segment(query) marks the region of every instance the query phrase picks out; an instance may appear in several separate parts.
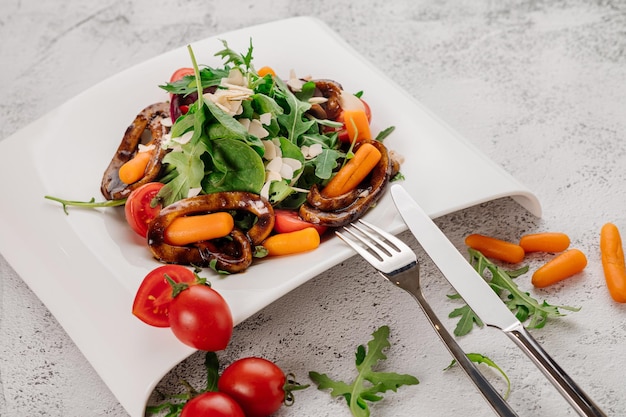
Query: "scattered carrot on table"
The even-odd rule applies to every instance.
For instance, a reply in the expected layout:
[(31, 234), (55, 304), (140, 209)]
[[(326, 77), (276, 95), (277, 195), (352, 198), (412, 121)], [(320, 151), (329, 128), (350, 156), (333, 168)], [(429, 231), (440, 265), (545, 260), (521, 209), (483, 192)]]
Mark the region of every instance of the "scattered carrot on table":
[(583, 270), (587, 264), (587, 259), (584, 253), (577, 249), (570, 249), (556, 256), (534, 272), (531, 281), (534, 286), (538, 288), (543, 288), (573, 276)]
[(525, 251), (520, 245), (492, 237), (479, 234), (471, 234), (465, 238), (465, 244), (471, 248), (477, 250), (487, 257), (492, 258), (511, 263), (519, 263), (524, 259)]
[(357, 187), (360, 182), (364, 180), (367, 176), (378, 163), (382, 156), (381, 152), (373, 145), (369, 143), (363, 143), (356, 151), (354, 155), (337, 173), (326, 185), (321, 191), (321, 194), (326, 197), (336, 197), (352, 190)]
[(570, 239), (567, 234), (556, 232), (542, 232), (523, 235), (520, 239), (519, 244), (524, 250), (526, 253), (535, 252), (561, 252), (567, 249), (570, 244)]
[(317, 248), (320, 243), (320, 235), (314, 227), (308, 227), (297, 231), (285, 233), (281, 233), (268, 237), (262, 244), (268, 252), (268, 256), (273, 256), (286, 255), (304, 252)]
[(621, 237), (618, 229), (616, 225), (612, 223), (607, 223), (601, 228), (600, 239), (600, 244), (601, 258), (607, 287), (611, 296), (616, 302), (626, 303), (626, 270), (625, 261)]

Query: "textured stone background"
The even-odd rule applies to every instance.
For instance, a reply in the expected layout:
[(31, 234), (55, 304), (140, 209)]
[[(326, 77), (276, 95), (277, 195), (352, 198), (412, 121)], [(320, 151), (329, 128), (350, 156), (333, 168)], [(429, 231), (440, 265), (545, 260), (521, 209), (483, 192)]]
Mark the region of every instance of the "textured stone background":
[[(617, 1), (427, 0), (377, 1), (164, 1), (133, 0), (65, 1), (3, 0), (0, 17), (1, 140), (106, 77), (188, 42), (246, 26), (293, 16), (308, 15), (320, 18), (363, 55), (538, 195), (544, 207), (544, 218), (536, 219), (507, 198), (440, 217), (436, 222), (462, 251), (464, 236), (476, 231), (514, 240), (526, 232), (549, 230), (566, 231), (590, 259), (586, 271), (565, 283), (540, 291), (533, 290), (526, 276), (519, 283), (537, 297), (558, 304), (583, 306), (581, 310), (532, 333), (611, 416), (626, 416), (626, 390), (624, 380), (625, 306), (614, 304), (606, 293), (599, 259), (598, 236), (601, 225), (609, 220), (626, 230), (624, 183), (626, 179), (626, 99), (626, 3)], [(405, 416), (493, 415), (458, 368), (443, 373), (451, 359), (411, 299), (383, 281), (361, 260), (353, 257), (272, 304), (237, 327), (232, 343), (222, 358), (224, 363), (242, 356), (261, 354), (305, 380), (308, 370), (325, 371), (344, 379), (352, 375), (354, 348), (368, 341), (372, 331), (383, 323), (392, 326), (391, 344), (386, 369), (413, 373), (422, 383), (401, 389), (373, 407), (374, 415)], [(49, 312), (0, 256), (0, 416), (125, 416), (125, 412)], [(466, 350), (486, 354), (506, 370), (513, 383), (510, 403), (523, 416), (574, 416), (568, 405), (503, 335), (486, 328), (459, 340)], [(313, 388), (297, 393), (296, 405), (276, 415), (349, 416), (343, 402)], [(455, 305), (445, 298), (451, 291), (418, 248), (428, 298), (443, 318)], [(203, 376), (202, 355), (198, 354), (176, 367), (158, 388), (172, 392), (181, 377), (199, 384)], [(0, 205), (19, 204), (19, 197), (2, 195)], [(537, 255), (529, 260), (534, 269), (546, 259)], [(505, 387), (495, 373), (485, 370), (496, 385)], [(400, 236), (417, 248), (414, 239), (406, 233)]]

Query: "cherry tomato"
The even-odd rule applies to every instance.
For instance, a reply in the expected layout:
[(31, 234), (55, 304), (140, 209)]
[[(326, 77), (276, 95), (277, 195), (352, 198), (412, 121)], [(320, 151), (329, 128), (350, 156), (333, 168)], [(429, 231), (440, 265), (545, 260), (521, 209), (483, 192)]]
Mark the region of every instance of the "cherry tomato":
[(277, 233), (287, 233), (300, 230), (309, 227), (314, 227), (321, 236), (328, 228), (325, 226), (311, 223), (301, 219), (296, 211), (283, 209), (274, 209), (275, 217), (274, 231)]
[(162, 204), (157, 204), (152, 208), (152, 202), (164, 184), (157, 182), (151, 182), (141, 186), (131, 192), (125, 204), (125, 216), (127, 222), (136, 233), (145, 238), (147, 234), (148, 225), (158, 214), (162, 208)]
[(175, 71), (170, 78), (170, 83), (172, 83), (179, 80), (188, 75), (194, 75), (195, 73), (193, 68), (183, 67)]
[(224, 370), (218, 381), (218, 391), (228, 394), (240, 405), (247, 417), (266, 417), (277, 411), (283, 404), (285, 396), (284, 388), (286, 380), (286, 376), (280, 368), (272, 362), (263, 358), (249, 357), (235, 361)]
[[(344, 124), (344, 126), (343, 127), (338, 129), (338, 139), (344, 142), (349, 142), (350, 140), (349, 136), (346, 129)], [(368, 121), (372, 122), (371, 121), (371, 109), (367, 102), (365, 100), (361, 99), (360, 99), (364, 106), (366, 115), (367, 115)], [(343, 117), (343, 113), (344, 112), (340, 113), (336, 120), (338, 122), (344, 123)]]
[(196, 275), (189, 269), (180, 265), (165, 265), (157, 268), (148, 273), (143, 280), (137, 292), (133, 303), (132, 312), (135, 316), (144, 322), (152, 326), (159, 327), (169, 327), (169, 318), (168, 316), (169, 306), (172, 299), (172, 286), (167, 280), (165, 276), (169, 276), (174, 282), (192, 284), (196, 282)]
[(233, 330), (233, 319), (229, 306), (219, 293), (207, 285), (194, 285), (180, 292), (171, 302), (169, 308), (169, 321), (171, 330), (180, 341), (198, 350), (213, 351), (223, 350), (229, 343)]
[(180, 417), (247, 417), (237, 402), (226, 394), (219, 392), (205, 392), (189, 400), (183, 407)]

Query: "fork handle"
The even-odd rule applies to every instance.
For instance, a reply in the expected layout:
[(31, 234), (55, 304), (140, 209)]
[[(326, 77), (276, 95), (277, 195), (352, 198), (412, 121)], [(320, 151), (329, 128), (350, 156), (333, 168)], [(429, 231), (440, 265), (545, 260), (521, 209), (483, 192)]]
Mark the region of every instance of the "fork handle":
[(559, 391), (570, 404), (581, 416), (590, 417), (606, 417), (606, 415), (550, 356), (521, 324), (511, 329), (503, 330), (529, 357)]
[[(398, 279), (398, 277), (391, 277), (383, 275), (392, 282), (412, 295), (419, 305), (438, 335), (457, 362), (466, 373), (495, 412), (502, 417), (518, 417), (518, 415), (502, 397), (485, 377), (474, 365), (453, 337), (447, 330), (425, 299), (415, 279)], [(410, 273), (408, 270), (400, 274), (406, 274)]]

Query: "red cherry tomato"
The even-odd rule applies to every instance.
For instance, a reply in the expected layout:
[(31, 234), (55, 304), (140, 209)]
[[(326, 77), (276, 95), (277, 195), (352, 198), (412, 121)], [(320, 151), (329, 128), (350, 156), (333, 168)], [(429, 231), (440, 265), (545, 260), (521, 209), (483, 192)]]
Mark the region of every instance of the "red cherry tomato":
[(233, 319), (229, 306), (219, 293), (207, 285), (194, 285), (180, 292), (171, 302), (169, 308), (169, 321), (171, 330), (179, 340), (195, 349), (214, 352), (225, 349), (229, 342), (233, 331)]
[(162, 208), (162, 204), (156, 204), (153, 208), (152, 203), (157, 194), (165, 184), (157, 182), (151, 182), (141, 186), (131, 192), (125, 204), (125, 213), (126, 221), (134, 231), (142, 237), (146, 237), (149, 223), (156, 217)]
[(240, 405), (247, 417), (266, 417), (274, 413), (282, 406), (285, 396), (284, 388), (286, 377), (280, 368), (270, 361), (262, 358), (250, 357), (236, 360), (224, 370), (218, 381), (218, 390), (229, 395)]
[(179, 80), (188, 75), (194, 75), (195, 73), (193, 68), (183, 67), (175, 71), (170, 78), (170, 83), (172, 83)]
[(183, 407), (180, 417), (247, 417), (241, 408), (234, 399), (223, 393), (219, 392), (205, 392), (189, 400)]
[[(342, 128), (338, 129), (338, 139), (341, 141), (345, 142), (349, 142), (350, 140), (349, 136), (346, 129), (345, 124)], [(371, 109), (367, 102), (362, 99), (360, 99), (364, 106), (366, 115), (369, 121), (371, 122)], [(336, 120), (338, 122), (344, 123), (343, 117), (343, 113), (344, 112), (340, 113)]]
[(274, 209), (275, 217), (274, 231), (277, 233), (287, 233), (300, 230), (309, 227), (314, 227), (321, 236), (328, 228), (325, 226), (311, 223), (301, 219), (296, 211), (283, 209)]
[(166, 280), (166, 275), (170, 277), (174, 282), (192, 284), (196, 282), (196, 275), (189, 269), (180, 265), (165, 265), (157, 268), (148, 273), (143, 280), (137, 292), (133, 303), (132, 312), (135, 316), (144, 322), (152, 326), (159, 327), (169, 327), (169, 318), (168, 316), (169, 306), (172, 299), (172, 285)]

